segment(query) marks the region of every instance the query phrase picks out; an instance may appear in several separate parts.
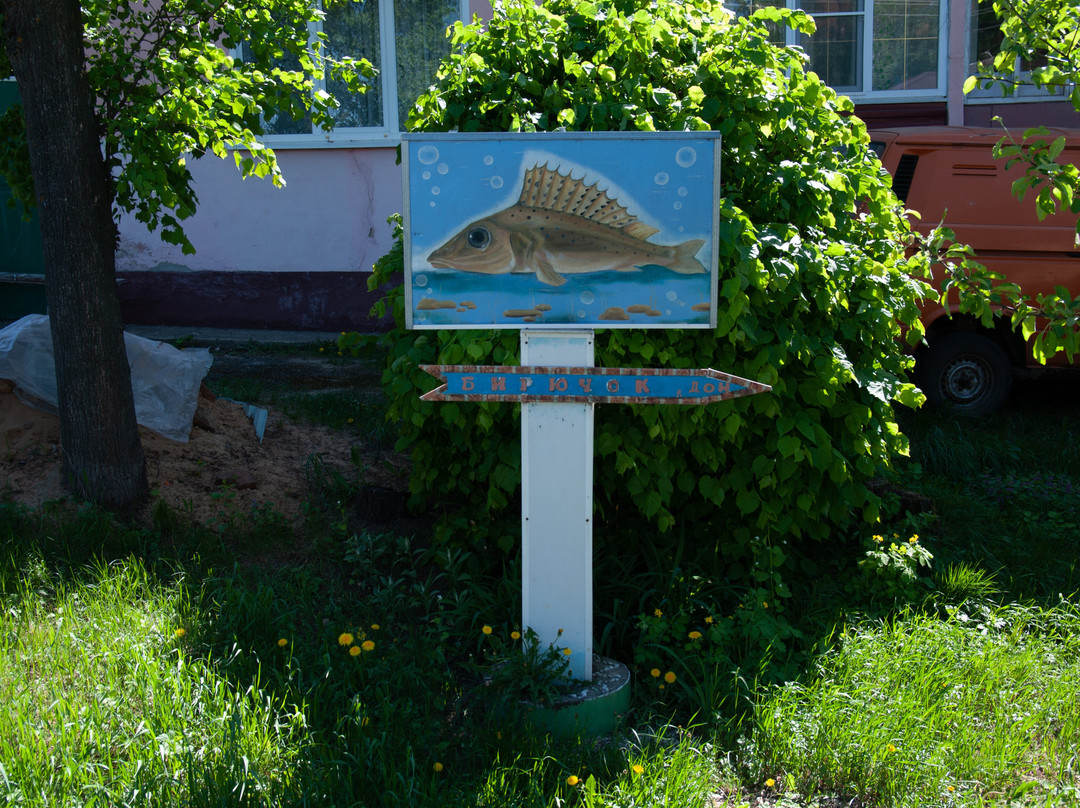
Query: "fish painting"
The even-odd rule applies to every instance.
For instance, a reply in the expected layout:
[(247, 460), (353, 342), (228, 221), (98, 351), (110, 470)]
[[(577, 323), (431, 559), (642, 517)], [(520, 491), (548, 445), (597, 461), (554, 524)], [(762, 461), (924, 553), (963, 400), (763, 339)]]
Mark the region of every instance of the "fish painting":
[(648, 265), (660, 266), (681, 274), (700, 274), (708, 271), (694, 256), (706, 242), (697, 238), (672, 247), (647, 241), (659, 231), (629, 214), (626, 208), (598, 187), (551, 168), (545, 162), (526, 171), (520, 196), (516, 204), (472, 222), (427, 256), (431, 266), (484, 274), (533, 273), (543, 283), (556, 287), (566, 283), (565, 275), (612, 270), (633, 271)]

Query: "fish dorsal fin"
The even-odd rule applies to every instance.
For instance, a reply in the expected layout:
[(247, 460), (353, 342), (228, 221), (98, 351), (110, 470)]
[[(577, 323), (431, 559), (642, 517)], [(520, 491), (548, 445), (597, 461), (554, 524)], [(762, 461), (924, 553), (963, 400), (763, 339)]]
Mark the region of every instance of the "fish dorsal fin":
[(597, 182), (587, 186), (583, 179), (573, 179), (569, 170), (565, 175), (545, 164), (536, 165), (525, 173), (522, 191), (517, 204), (551, 210), (581, 217), (620, 230), (627, 235), (643, 240), (659, 231), (628, 214), (626, 208), (613, 199), (603, 190), (597, 188)]

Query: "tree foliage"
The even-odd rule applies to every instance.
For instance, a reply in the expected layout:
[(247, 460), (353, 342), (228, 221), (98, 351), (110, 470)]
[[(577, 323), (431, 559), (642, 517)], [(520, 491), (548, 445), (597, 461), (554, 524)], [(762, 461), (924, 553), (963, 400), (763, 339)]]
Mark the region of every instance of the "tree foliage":
[[(301, 118), (310, 113), (314, 124), (331, 129), (337, 101), (316, 86), (329, 73), (351, 92), (362, 92), (374, 71), (366, 60), (327, 57), (324, 35), (311, 37), (308, 25), (322, 19), (323, 11), (307, 0), (160, 0), (82, 0), (87, 75), (96, 94), (96, 112), (106, 163), (114, 178), (114, 213), (132, 213), (152, 231), (160, 228), (162, 240), (181, 245), (186, 253), (195, 252), (180, 223), (195, 212), (197, 199), (187, 161), (211, 153), (223, 159), (231, 155), (243, 176), (269, 177), (277, 185), (284, 184), (273, 150), (262, 144), (263, 116), (279, 111)], [(19, 105), (15, 105), (0, 118), (0, 172), (24, 206), (35, 204)], [(7, 62), (0, 53), (0, 68)]]
[[(747, 19), (735, 19), (713, 0), (553, 0), (540, 7), (529, 0), (508, 0), (488, 25), (457, 25), (451, 53), (432, 92), (420, 98), (409, 124), (422, 131), (655, 130), (718, 130), (723, 135), (718, 324), (716, 330), (603, 330), (596, 333), (596, 364), (603, 366), (714, 368), (771, 384), (774, 391), (705, 407), (603, 406), (596, 411), (595, 501), (598, 543), (663, 533), (658, 545), (686, 539), (737, 587), (764, 590), (778, 615), (786, 592), (780, 570), (821, 543), (842, 541), (846, 529), (876, 522), (881, 503), (866, 485), (908, 447), (894, 419), (893, 401), (916, 406), (922, 397), (904, 376), (910, 362), (901, 340), (903, 322), (918, 339), (918, 301), (928, 287), (908, 274), (904, 246), (910, 228), (848, 99), (837, 95), (805, 67), (802, 52), (771, 44), (769, 24), (785, 24), (809, 34), (814, 23), (802, 12), (768, 7)], [(383, 303), (396, 317), (384, 381), (401, 434), (398, 447), (413, 454), (412, 491), (417, 502), (446, 509), (439, 533), (444, 539), (513, 546), (520, 475), (519, 408), (503, 403), (421, 403), (417, 394), (433, 384), (420, 364), (509, 364), (518, 361), (517, 332), (405, 332), (401, 243), (377, 265), (372, 284), (397, 284)]]
[[(1073, 0), (993, 0), (993, 7), (1001, 22), (1002, 39), (998, 54), (965, 82), (965, 93), (979, 87), (998, 86), (1006, 97), (1026, 84), (1065, 96), (1080, 112), (1080, 6)], [(1064, 136), (1053, 136), (1044, 126), (1026, 130), (1019, 139), (1007, 131), (995, 148), (995, 156), (1007, 158), (1007, 166), (1024, 165), (1026, 174), (1013, 184), (1013, 192), (1021, 199), (1033, 191), (1039, 219), (1060, 212), (1080, 213), (1080, 171), (1075, 164), (1057, 162), (1066, 145)], [(1074, 298), (1070, 290), (1060, 286), (1051, 294), (1038, 295), (1034, 300), (1018, 292), (1003, 307), (1026, 339), (1035, 334), (1034, 352), (1041, 363), (1058, 351), (1065, 351), (1070, 360), (1080, 349), (1080, 297)], [(1080, 244), (1080, 219), (1076, 226)]]

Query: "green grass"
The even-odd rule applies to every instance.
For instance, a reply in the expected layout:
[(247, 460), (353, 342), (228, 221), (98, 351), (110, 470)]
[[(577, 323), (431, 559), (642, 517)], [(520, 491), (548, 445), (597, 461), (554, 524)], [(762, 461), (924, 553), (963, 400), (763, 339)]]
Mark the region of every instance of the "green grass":
[(1074, 764), (1080, 734), (1080, 608), (1067, 602), (1050, 609), (1014, 605), (947, 608), (947, 615), (909, 613), (888, 621), (858, 625), (848, 631), (838, 649), (825, 657), (805, 684), (791, 684), (774, 690), (756, 707), (754, 741), (746, 760), (763, 780), (765, 775), (801, 793), (836, 793), (856, 796), (867, 804), (896, 806), (993, 804), (1007, 795), (1024, 796), (1022, 805), (1080, 805), (1080, 774)]
[[(434, 806), (827, 806), (1038, 806), (1080, 806), (1080, 574), (1080, 509), (1074, 491), (1080, 479), (1079, 414), (1045, 405), (980, 421), (922, 412), (904, 416), (914, 449), (894, 485), (932, 498), (933, 514), (898, 514), (871, 533), (760, 571), (758, 588), (732, 591), (701, 536), (687, 531), (666, 555), (635, 535), (640, 551), (603, 554), (596, 565), (598, 644), (603, 651), (636, 666), (634, 707), (614, 736), (600, 740), (551, 738), (529, 730), (513, 690), (499, 691), (486, 680), (528, 690), (505, 672), (518, 655), (520, 561), (477, 548), (430, 545), (428, 537), (346, 532), (339, 519), (308, 520), (316, 532), (300, 537), (270, 511), (232, 520), (223, 533), (189, 525), (181, 514), (158, 511), (151, 524), (131, 525), (99, 510), (51, 505), (33, 513), (0, 502), (0, 805)], [(297, 394), (313, 408), (307, 417), (348, 431), (347, 406)], [(329, 478), (315, 463), (312, 478), (344, 502), (353, 492), (348, 481)]]
[(298, 713), (268, 699), (257, 678), (243, 688), (233, 685), (205, 660), (192, 653), (188, 632), (195, 630), (183, 581), (166, 586), (155, 585), (136, 561), (96, 568), (74, 583), (55, 580), (37, 559), (28, 559), (22, 570), (22, 588), (4, 597), (0, 628), (3, 641), (0, 665), (0, 775), (5, 803), (55, 806), (84, 805), (272, 804), (293, 787), (297, 759), (303, 748), (302, 724)]

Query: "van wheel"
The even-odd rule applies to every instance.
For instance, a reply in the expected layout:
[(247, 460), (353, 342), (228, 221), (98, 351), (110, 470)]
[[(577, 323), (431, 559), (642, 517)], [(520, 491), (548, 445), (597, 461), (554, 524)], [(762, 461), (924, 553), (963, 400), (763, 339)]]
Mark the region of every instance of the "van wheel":
[(916, 368), (916, 379), (930, 405), (947, 407), (973, 415), (981, 415), (991, 413), (1003, 405), (1009, 394), (1012, 382), (1012, 369), (1006, 354), (998, 343), (984, 335), (964, 332), (945, 335), (931, 344)]

